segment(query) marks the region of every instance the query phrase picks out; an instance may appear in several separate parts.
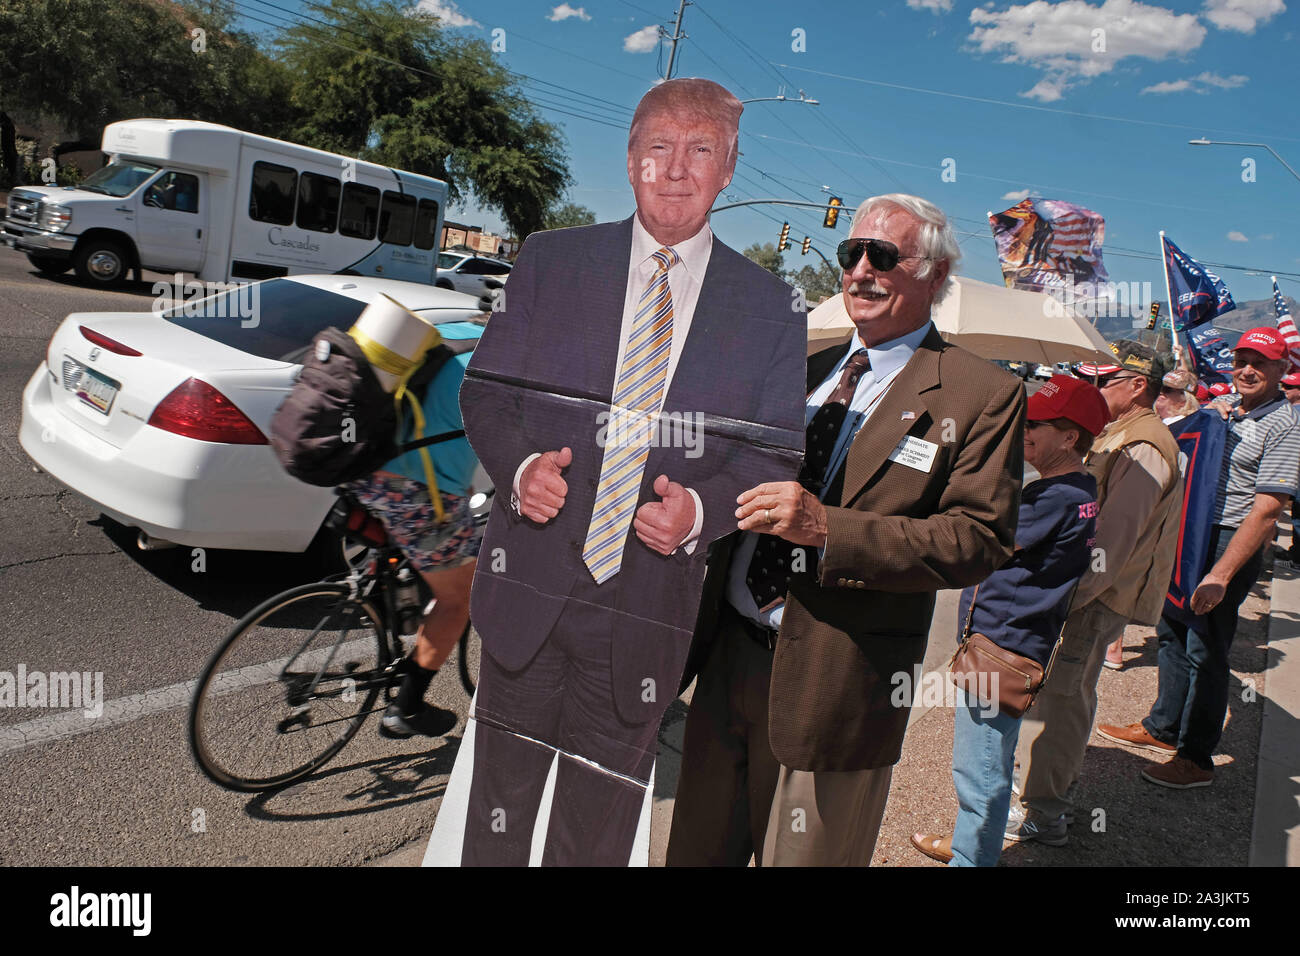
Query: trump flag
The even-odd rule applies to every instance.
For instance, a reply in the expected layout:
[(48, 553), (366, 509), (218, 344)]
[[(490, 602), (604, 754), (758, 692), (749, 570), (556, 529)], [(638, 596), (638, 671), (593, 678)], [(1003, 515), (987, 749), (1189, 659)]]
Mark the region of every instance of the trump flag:
[(1163, 260), (1171, 297), (1171, 306), (1175, 328), (1181, 331), (1201, 325), (1235, 308), (1235, 304), (1229, 291), (1221, 279), (1185, 254), (1161, 232)]
[(1014, 288), (1053, 293), (1069, 288), (1071, 297), (1090, 299), (1103, 295), (1108, 276), (1102, 260), (1105, 226), (1103, 216), (1085, 208), (1065, 201), (1039, 198), (1028, 198), (1001, 213), (989, 213), (989, 219), (1006, 286)]
[(1188, 332), (1189, 354), (1193, 368), (1200, 382), (1207, 386), (1230, 382), (1233, 368), (1233, 349), (1223, 332), (1213, 326), (1203, 326)]
[(1226, 441), (1227, 423), (1215, 409), (1203, 409), (1174, 424), (1184, 479), (1184, 497), (1180, 528), (1176, 543), (1175, 563), (1164, 606), (1164, 615), (1189, 625), (1198, 623), (1190, 607), (1190, 598), (1206, 573), (1210, 538), (1213, 532), (1212, 520)]

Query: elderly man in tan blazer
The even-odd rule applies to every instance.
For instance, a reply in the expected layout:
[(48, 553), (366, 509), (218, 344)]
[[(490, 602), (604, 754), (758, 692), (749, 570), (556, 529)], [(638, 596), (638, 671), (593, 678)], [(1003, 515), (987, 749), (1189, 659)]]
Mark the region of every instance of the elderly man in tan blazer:
[(668, 851), (669, 865), (743, 865), (752, 853), (764, 865), (867, 865), (870, 861), (907, 724), (911, 695), (897, 692), (903, 674), (909, 683), (923, 658), (937, 590), (977, 584), (1007, 560), (1013, 545), (1023, 466), (1024, 391), (1018, 380), (940, 338), (930, 320), (931, 307), (946, 293), (950, 271), (960, 254), (950, 225), (938, 207), (915, 196), (895, 194), (869, 198), (855, 213), (850, 237), (838, 248), (845, 304), (857, 330), (854, 340), (808, 358), (807, 453), (799, 482), (763, 483), (739, 496), (736, 514), (740, 531), (715, 545), (686, 679), (698, 670)]

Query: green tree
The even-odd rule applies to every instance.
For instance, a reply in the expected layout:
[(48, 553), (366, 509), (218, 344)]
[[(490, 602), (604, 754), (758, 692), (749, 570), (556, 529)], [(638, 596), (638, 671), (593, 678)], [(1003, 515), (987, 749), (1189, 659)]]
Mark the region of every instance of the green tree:
[(782, 275), (792, 286), (802, 289), (810, 306), (841, 292), (840, 278), (838, 274), (834, 274), (822, 263), (815, 267), (806, 264), (797, 270), (790, 270)]
[(26, 120), (49, 119), (69, 132), (71, 139), (52, 145), (55, 158), (68, 150), (98, 147), (103, 126), (118, 120), (146, 116), (198, 119), (230, 124), (256, 132), (271, 132), (288, 118), (288, 80), (280, 67), (258, 48), (252, 37), (229, 29), (230, 17), (214, 5), (202, 8), (145, 0), (0, 0), (0, 179), (12, 184), (18, 176), (13, 117)]
[(548, 211), (544, 223), (544, 228), (549, 230), (594, 224), (596, 220), (595, 214), (585, 206), (569, 202), (554, 206)]
[(752, 261), (778, 276), (785, 278), (782, 272), (784, 263), (782, 254), (778, 252), (774, 243), (759, 244), (755, 243), (743, 251), (743, 255)]
[(329, 7), (312, 6), (315, 15), (330, 26), (304, 21), (281, 35), (281, 60), (293, 78), (290, 99), (299, 116), (287, 139), (444, 179), (449, 183), (451, 202), (463, 202), (471, 192), (480, 205), (498, 210), (518, 239), (544, 226), (546, 212), (571, 183), (560, 131), (543, 120), (484, 42), (445, 35), (433, 14), (389, 0), (333, 0)]

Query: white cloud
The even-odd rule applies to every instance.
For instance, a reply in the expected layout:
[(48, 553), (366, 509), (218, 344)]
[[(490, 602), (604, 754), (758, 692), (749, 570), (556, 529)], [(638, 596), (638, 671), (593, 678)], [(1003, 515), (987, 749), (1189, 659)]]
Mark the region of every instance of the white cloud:
[(1143, 89), (1141, 94), (1164, 94), (1189, 91), (1204, 95), (1210, 91), (1210, 87), (1228, 90), (1237, 88), (1248, 82), (1249, 78), (1244, 75), (1233, 75), (1225, 77), (1211, 72), (1203, 72), (1194, 77), (1171, 81), (1164, 81)]
[(1236, 242), (1248, 242), (1248, 237), (1239, 231), (1233, 230), (1227, 233), (1226, 238), (1231, 241)]
[(1029, 197), (1031, 191), (1027, 188), (1022, 190), (1008, 192), (1001, 197), (1002, 200), (1007, 201), (1019, 202)]
[(416, 9), (436, 16), (444, 27), (454, 28), (471, 26), (478, 27), (482, 25), (459, 11), (454, 0), (421, 0), (415, 5)]
[(1283, 0), (1206, 0), (1204, 7), (1204, 16), (1218, 28), (1248, 34), (1253, 34), (1258, 24), (1266, 22), (1276, 15), (1285, 11), (1286, 6)]
[(1104, 0), (1098, 5), (1082, 0), (1034, 0), (1002, 10), (976, 7), (968, 17), (973, 27), (968, 39), (977, 52), (1000, 55), (1003, 63), (1028, 64), (1044, 72), (1043, 78), (1022, 96), (1046, 102), (1058, 101), (1071, 86), (1109, 72), (1127, 57), (1157, 61), (1189, 53), (1200, 46), (1208, 32), (1194, 14), (1177, 14), (1165, 8), (1142, 3), (1137, 0)]
[(581, 7), (575, 8), (566, 2), (561, 4), (553, 9), (547, 19), (554, 22), (562, 21), (569, 18), (576, 17), (583, 21), (588, 21), (592, 18), (586, 13), (585, 8)]
[(1195, 81), (1223, 89), (1235, 89), (1245, 84), (1250, 79), (1244, 75), (1233, 75), (1226, 77), (1210, 72), (1203, 72), (1192, 79)]
[(906, 0), (908, 7), (914, 9), (927, 9), (932, 11), (937, 14), (951, 12), (953, 5), (952, 0)]
[(1175, 81), (1164, 81), (1145, 88), (1141, 90), (1141, 94), (1166, 94), (1186, 91), (1192, 88), (1191, 80), (1183, 79)]
[(625, 37), (623, 44), (623, 51), (633, 53), (646, 53), (654, 51), (659, 43), (659, 31), (657, 26), (652, 25), (644, 27)]

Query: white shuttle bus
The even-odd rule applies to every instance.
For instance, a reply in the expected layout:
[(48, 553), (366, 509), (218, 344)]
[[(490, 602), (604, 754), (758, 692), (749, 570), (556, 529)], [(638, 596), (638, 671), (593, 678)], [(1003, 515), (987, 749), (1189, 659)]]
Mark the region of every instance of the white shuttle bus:
[(107, 125), (101, 146), (111, 161), (76, 187), (19, 187), (10, 193), (0, 239), (26, 254), (38, 271), (57, 276), (71, 267), (82, 281), (97, 285), (115, 285), (130, 271), (190, 272), (206, 282), (237, 282), (304, 273), (350, 273), (433, 284), (447, 188), (442, 181), (209, 123), (183, 120), (137, 119)]

